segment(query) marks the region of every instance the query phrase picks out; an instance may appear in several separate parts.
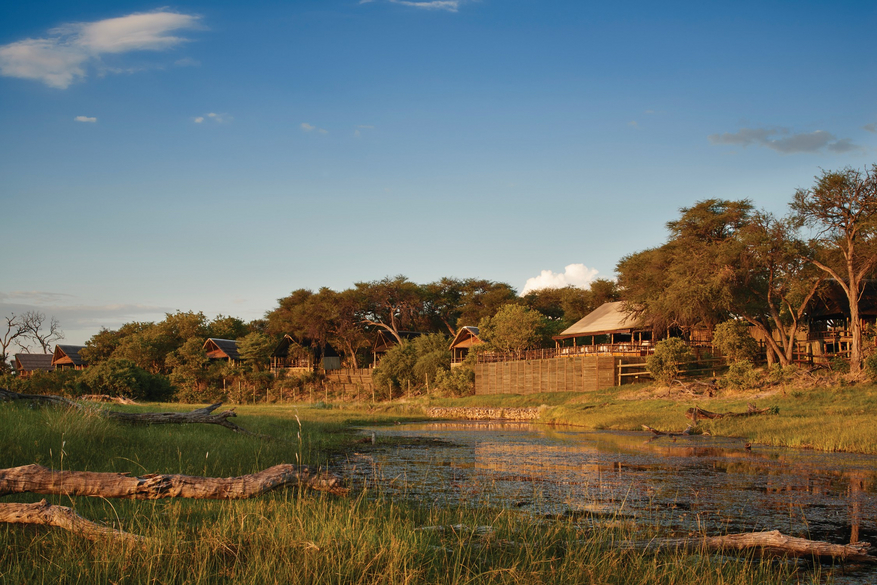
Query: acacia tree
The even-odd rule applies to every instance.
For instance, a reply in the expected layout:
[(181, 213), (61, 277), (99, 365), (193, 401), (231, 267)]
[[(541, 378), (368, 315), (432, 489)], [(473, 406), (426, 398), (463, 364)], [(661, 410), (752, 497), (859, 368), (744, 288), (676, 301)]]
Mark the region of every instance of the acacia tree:
[(854, 375), (860, 372), (863, 360), (862, 341), (862, 326), (859, 315), (859, 306), (866, 277), (877, 264), (877, 164), (863, 171), (847, 168), (840, 171), (824, 171), (811, 189), (798, 189), (791, 204), (791, 208), (800, 226), (807, 226), (814, 230), (810, 241), (812, 247), (819, 253), (809, 261), (836, 281), (843, 289), (849, 303), (851, 336), (850, 370)]
[(355, 283), (360, 302), (359, 315), (362, 324), (385, 330), (396, 338), (399, 344), (403, 339), (400, 332), (413, 325), (423, 313), (423, 291), (418, 285), (410, 281), (405, 276), (399, 275), (393, 278), (386, 277), (382, 280), (364, 283)]
[(659, 331), (675, 326), (685, 328), (700, 324), (710, 327), (730, 318), (742, 318), (760, 331), (767, 347), (767, 358), (771, 364), (775, 359), (784, 365), (792, 362), (796, 335), (805, 312), (823, 279), (808, 265), (809, 252), (806, 245), (795, 236), (792, 220), (779, 220), (764, 212), (754, 212), (749, 201), (727, 201), (710, 199), (681, 210), (680, 219), (667, 224), (672, 236), (664, 246), (626, 257), (618, 264), (619, 282), (629, 308)]
[(494, 316), (483, 318), (479, 324), (479, 336), (497, 350), (505, 352), (520, 352), (535, 347), (541, 338), (540, 331), (544, 325), (543, 318), (540, 313), (518, 304), (508, 304), (500, 308)]
[(65, 338), (60, 326), (60, 322), (53, 316), (47, 319), (45, 314), (35, 310), (31, 310), (21, 316), (20, 323), (23, 330), (23, 336), (37, 343), (42, 349), (43, 353), (49, 353), (49, 349), (52, 343), (59, 341)]
[(735, 291), (733, 304), (734, 312), (759, 330), (767, 346), (769, 363), (774, 356), (783, 365), (791, 364), (794, 357), (795, 339), (806, 311), (825, 278), (810, 262), (814, 253), (805, 243), (795, 236), (792, 219), (778, 220), (768, 213), (760, 212), (755, 214), (740, 234), (743, 247), (737, 262), (737, 283), (740, 290)]
[(6, 326), (5, 331), (0, 339), (0, 373), (5, 372), (8, 367), (8, 349), (16, 339), (22, 336), (25, 332), (18, 317), (14, 315), (4, 317)]

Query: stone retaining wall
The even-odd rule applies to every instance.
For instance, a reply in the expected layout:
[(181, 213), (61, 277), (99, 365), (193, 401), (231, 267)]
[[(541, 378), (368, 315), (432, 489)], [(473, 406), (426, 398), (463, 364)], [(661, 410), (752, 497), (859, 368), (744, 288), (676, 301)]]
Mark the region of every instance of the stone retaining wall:
[(485, 407), (431, 407), (426, 410), (427, 417), (471, 420), (504, 420), (527, 421), (538, 419), (542, 409), (538, 407), (520, 408)]

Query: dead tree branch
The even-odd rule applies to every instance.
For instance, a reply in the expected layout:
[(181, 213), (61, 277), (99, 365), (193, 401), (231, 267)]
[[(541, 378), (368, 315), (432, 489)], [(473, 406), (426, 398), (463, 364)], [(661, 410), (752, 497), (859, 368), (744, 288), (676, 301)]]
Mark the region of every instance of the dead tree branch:
[(300, 486), (341, 495), (347, 493), (339, 478), (326, 472), (312, 472), (309, 468), (288, 464), (280, 464), (257, 473), (232, 478), (219, 478), (164, 474), (152, 474), (136, 477), (121, 473), (59, 471), (33, 464), (12, 468), (0, 469), (0, 495), (23, 493), (111, 498), (146, 499), (182, 498), (227, 500), (252, 498), (283, 487)]
[(717, 413), (705, 410), (698, 407), (689, 408), (686, 412), (686, 417), (695, 422), (699, 419), (717, 419), (729, 417), (744, 417), (765, 414), (778, 414), (778, 407), (770, 407), (762, 409), (758, 409), (754, 404), (749, 404), (746, 412), (733, 412)]
[(877, 557), (869, 554), (870, 544), (862, 543), (839, 545), (788, 536), (776, 531), (734, 534), (724, 536), (695, 538), (669, 538), (630, 542), (622, 545), (626, 548), (654, 551), (672, 549), (700, 549), (719, 552), (752, 552), (764, 556), (804, 558), (814, 558), (822, 560), (835, 560), (873, 564), (877, 562)]
[(80, 516), (70, 508), (62, 506), (51, 505), (44, 499), (39, 502), (30, 504), (12, 503), (0, 503), (0, 523), (41, 525), (58, 527), (93, 541), (104, 539), (118, 539), (126, 542), (137, 543), (147, 542), (146, 538), (92, 522)]

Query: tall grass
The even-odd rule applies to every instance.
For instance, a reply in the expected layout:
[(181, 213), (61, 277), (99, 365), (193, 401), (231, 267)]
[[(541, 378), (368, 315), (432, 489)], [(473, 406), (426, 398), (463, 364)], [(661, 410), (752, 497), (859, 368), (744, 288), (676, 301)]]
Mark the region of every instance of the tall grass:
[[(547, 520), (487, 507), (429, 507), (391, 500), (375, 490), (340, 498), (292, 489), (249, 500), (228, 502), (180, 500), (112, 501), (90, 498), (49, 497), (55, 503), (71, 506), (81, 515), (151, 538), (145, 546), (129, 546), (110, 541), (90, 542), (58, 529), (0, 525), (0, 583), (393, 583), (529, 583), (734, 584), (798, 582), (789, 565), (700, 554), (667, 553), (655, 554), (622, 550), (614, 544), (621, 540), (649, 538), (655, 534), (652, 526), (578, 524), (568, 520)], [(247, 473), (281, 462), (293, 462), (298, 451), (305, 464), (326, 465), (334, 452), (350, 444), (349, 423), (398, 420), (398, 414), (359, 413), (334, 409), (246, 410), (237, 422), (244, 427), (288, 440), (267, 442), (205, 425), (132, 427), (77, 412), (2, 404), (0, 408), (0, 467), (38, 462), (56, 468), (103, 471), (166, 472), (222, 476)], [(0, 501), (35, 501), (39, 495), (3, 496)], [(296, 412), (302, 420), (302, 443), (297, 442)]]

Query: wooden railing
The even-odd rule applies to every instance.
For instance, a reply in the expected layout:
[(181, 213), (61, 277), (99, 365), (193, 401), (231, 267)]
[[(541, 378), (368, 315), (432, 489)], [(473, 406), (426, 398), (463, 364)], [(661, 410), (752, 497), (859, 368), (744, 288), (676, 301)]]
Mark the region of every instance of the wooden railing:
[(600, 344), (589, 346), (566, 347), (529, 350), (518, 352), (491, 353), (485, 352), (477, 355), (477, 363), (489, 363), (526, 360), (538, 360), (583, 355), (601, 355), (646, 356), (651, 355), (654, 351), (654, 347), (650, 346), (627, 343), (619, 344)]

